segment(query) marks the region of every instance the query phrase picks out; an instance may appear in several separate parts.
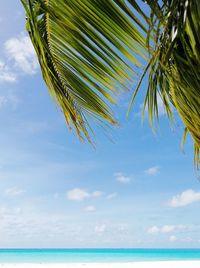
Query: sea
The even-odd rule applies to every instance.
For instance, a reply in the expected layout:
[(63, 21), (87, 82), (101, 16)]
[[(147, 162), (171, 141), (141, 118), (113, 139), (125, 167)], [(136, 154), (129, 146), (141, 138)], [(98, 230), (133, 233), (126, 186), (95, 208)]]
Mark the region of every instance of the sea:
[(96, 263), (103, 262), (101, 263), (114, 262), (127, 262), (154, 261), (187, 260), (200, 260), (200, 249), (129, 249), (112, 249), (107, 249), (0, 249), (0, 263), (68, 263)]

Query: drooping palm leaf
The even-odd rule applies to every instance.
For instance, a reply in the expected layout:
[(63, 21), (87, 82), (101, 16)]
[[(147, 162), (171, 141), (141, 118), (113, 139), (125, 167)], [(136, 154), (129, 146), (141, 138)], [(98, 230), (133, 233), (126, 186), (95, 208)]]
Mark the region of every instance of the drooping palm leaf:
[(166, 110), (169, 117), (172, 117), (172, 112), (170, 108), (170, 102), (172, 103), (179, 114), (186, 128), (185, 134), (188, 130), (194, 141), (194, 156), (196, 169), (200, 162), (200, 2), (197, 0), (162, 0), (159, 6), (157, 1), (147, 1), (151, 9), (151, 22), (149, 25), (153, 30), (152, 35), (154, 35), (154, 49), (150, 48), (151, 59), (148, 67), (149, 71), (149, 81), (145, 104), (148, 105), (150, 122), (157, 116), (157, 93), (161, 96)]
[[(145, 39), (138, 29), (145, 31), (145, 27), (130, 10), (123, 1), (99, 0), (21, 0), (26, 10), (27, 22), (27, 29), (38, 56), (39, 61), (44, 79), (51, 94), (59, 104), (65, 116), (68, 126), (74, 126), (80, 138), (85, 137), (90, 140), (87, 116), (92, 116), (98, 119), (104, 119), (112, 124), (116, 123), (112, 113), (106, 101), (114, 103), (114, 93), (125, 88), (128, 83), (132, 80), (134, 75), (133, 64), (140, 66), (140, 63), (134, 54), (144, 56), (145, 50), (142, 48), (145, 44)], [(138, 10), (145, 19), (147, 19), (138, 6)]]
[[(194, 140), (195, 148), (195, 162), (197, 167), (200, 160), (200, 111), (199, 107), (200, 95), (199, 81), (200, 59), (200, 32), (200, 5), (198, 0), (149, 0), (145, 1), (150, 9), (150, 14), (143, 12), (136, 0), (21, 0), (26, 10), (27, 18), (27, 29), (37, 53), (44, 79), (51, 94), (59, 104), (65, 116), (68, 126), (73, 125), (80, 137), (86, 136), (90, 140), (88, 129), (88, 116), (92, 116), (97, 119), (104, 119), (114, 125), (115, 121), (107, 102), (114, 102), (114, 95), (116, 91), (124, 89), (133, 79), (135, 72), (134, 66), (140, 66), (139, 58), (149, 52), (150, 58), (142, 78), (148, 72), (149, 78), (144, 107), (148, 106), (150, 124), (153, 125), (154, 118), (158, 118), (158, 107), (157, 100), (160, 95), (169, 118), (173, 118), (171, 103), (175, 107), (186, 127), (185, 134), (188, 130)], [(142, 79), (133, 96), (133, 101), (136, 96)]]

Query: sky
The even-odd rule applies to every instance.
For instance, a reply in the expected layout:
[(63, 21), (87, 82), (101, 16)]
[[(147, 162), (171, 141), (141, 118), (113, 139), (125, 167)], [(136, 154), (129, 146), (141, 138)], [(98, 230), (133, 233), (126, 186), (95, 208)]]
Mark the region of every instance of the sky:
[(157, 247), (200, 247), (200, 221), (199, 217), (200, 201), (200, 183), (195, 173), (193, 163), (193, 145), (191, 139), (187, 139), (184, 152), (180, 150), (183, 127), (179, 119), (171, 129), (160, 101), (159, 104), (160, 117), (159, 129), (155, 135), (148, 125), (147, 117), (141, 125), (140, 112), (147, 81), (142, 84), (141, 92), (127, 119), (126, 115), (131, 93), (119, 97), (119, 101), (115, 111), (120, 123), (120, 127), (107, 129), (107, 134), (100, 128), (94, 125), (95, 135), (95, 148), (86, 143), (81, 143), (73, 132), (69, 131), (62, 114), (53, 102), (43, 81), (34, 51), (25, 30), (25, 18), (23, 9), (19, 0), (0, 1), (0, 124), (1, 128), (0, 135), (0, 248), (61, 247), (95, 247)]

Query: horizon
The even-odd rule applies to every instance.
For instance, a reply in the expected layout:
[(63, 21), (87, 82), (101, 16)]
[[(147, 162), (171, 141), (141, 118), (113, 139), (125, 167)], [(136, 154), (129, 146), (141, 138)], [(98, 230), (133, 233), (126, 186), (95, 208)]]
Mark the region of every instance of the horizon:
[(49, 248), (0, 248), (0, 250), (107, 250), (108, 249), (113, 250), (111, 249), (118, 250), (151, 250), (184, 250), (200, 250), (200, 246), (199, 248), (183, 248), (179, 247), (175, 248), (170, 247), (170, 248), (165, 247), (161, 248), (147, 247), (148, 248), (123, 248), (117, 247), (109, 248), (111, 247), (103, 248), (83, 248), (85, 247), (80, 248), (76, 247), (78, 248), (55, 248), (51, 247)]

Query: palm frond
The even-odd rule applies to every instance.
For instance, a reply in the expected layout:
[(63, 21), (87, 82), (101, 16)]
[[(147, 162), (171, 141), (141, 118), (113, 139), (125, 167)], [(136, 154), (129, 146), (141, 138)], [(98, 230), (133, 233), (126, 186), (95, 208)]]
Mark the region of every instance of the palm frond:
[[(178, 112), (186, 128), (185, 133), (188, 131), (191, 135), (194, 142), (194, 159), (196, 169), (200, 163), (200, 5), (198, 0), (164, 0), (159, 2), (157, 1), (147, 1), (151, 11), (149, 27), (152, 38), (148, 37), (152, 46), (149, 46), (149, 51), (151, 58), (148, 65), (149, 79), (144, 108), (148, 106), (150, 124), (153, 125), (153, 120), (158, 117), (157, 98), (159, 94), (162, 100), (169, 119), (173, 119), (173, 113), (170, 104), (171, 103)], [(136, 98), (134, 93), (133, 98)], [(184, 140), (186, 136), (184, 133)]]
[[(171, 105), (177, 110), (186, 128), (186, 132), (190, 133), (194, 141), (194, 151), (196, 168), (200, 162), (200, 19), (200, 7), (199, 0), (145, 0), (150, 9), (150, 14), (143, 11), (136, 0), (21, 0), (26, 10), (27, 18), (27, 29), (37, 53), (44, 79), (52, 96), (60, 106), (69, 126), (73, 125), (80, 138), (86, 137), (90, 141), (90, 129), (88, 117), (92, 117), (100, 122), (104, 120), (112, 124), (117, 124), (108, 103), (115, 103), (114, 95), (119, 91), (126, 89), (132, 82), (135, 77), (135, 66), (141, 66), (140, 61), (141, 57), (148, 59), (147, 65), (136, 89), (133, 96), (132, 103), (139, 90), (143, 78), (148, 71), (149, 81), (144, 102), (144, 109), (148, 106), (150, 125), (154, 126), (154, 122), (158, 117), (158, 96), (162, 99), (168, 118), (173, 121), (173, 113)], [(150, 58), (145, 57), (149, 54)]]
[[(145, 39), (141, 31), (145, 31), (145, 27), (130, 10), (127, 6), (124, 1), (98, 0), (21, 0), (26, 10), (27, 22), (27, 29), (38, 56), (43, 76), (45, 81), (52, 96), (60, 106), (63, 113), (69, 126), (73, 125), (80, 138), (86, 137), (90, 141), (88, 117), (92, 117), (100, 121), (103, 119), (112, 124), (116, 124), (113, 114), (108, 105), (108, 102), (115, 103), (114, 96), (119, 90), (124, 90), (135, 75), (133, 65), (140, 66), (137, 55), (144, 57), (145, 53)], [(145, 19), (147, 19), (145, 15), (137, 5), (135, 1), (131, 1)]]

